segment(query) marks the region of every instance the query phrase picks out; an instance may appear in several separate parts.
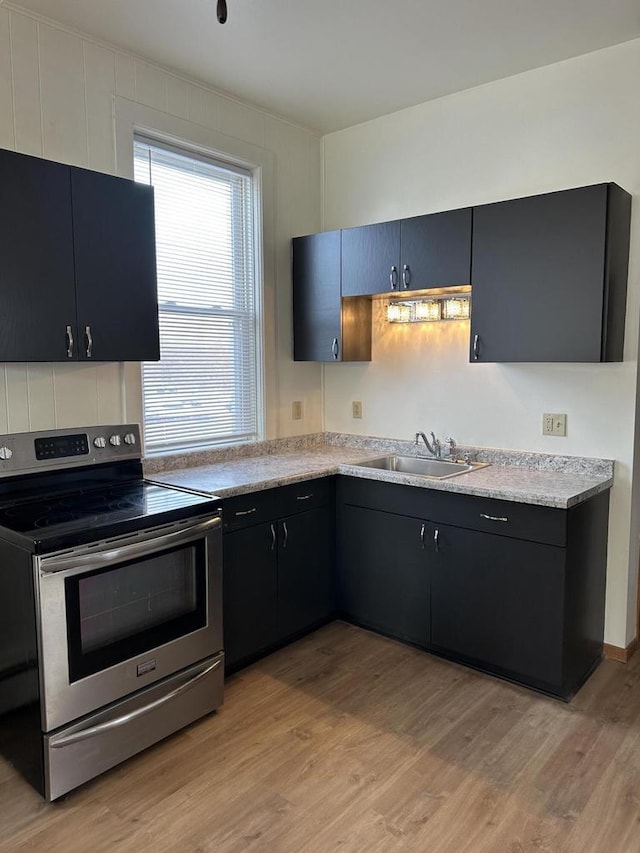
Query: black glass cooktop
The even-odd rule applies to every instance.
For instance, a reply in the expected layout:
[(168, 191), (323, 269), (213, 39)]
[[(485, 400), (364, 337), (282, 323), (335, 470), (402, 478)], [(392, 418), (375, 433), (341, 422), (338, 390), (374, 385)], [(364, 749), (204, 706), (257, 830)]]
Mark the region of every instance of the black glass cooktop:
[(215, 512), (219, 504), (219, 500), (140, 480), (110, 486), (49, 495), (33, 500), (6, 502), (0, 508), (0, 535), (30, 546), (35, 552), (56, 550), (179, 520)]

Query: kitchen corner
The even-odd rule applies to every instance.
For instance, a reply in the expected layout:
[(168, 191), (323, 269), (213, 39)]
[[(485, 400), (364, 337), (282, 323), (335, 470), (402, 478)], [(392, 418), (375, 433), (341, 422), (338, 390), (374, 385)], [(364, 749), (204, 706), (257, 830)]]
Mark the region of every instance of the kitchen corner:
[(383, 453), (404, 453), (416, 456), (420, 455), (411, 441), (332, 433), (318, 433), (306, 436), (268, 441), (234, 448), (148, 457), (144, 461), (145, 476), (158, 482), (215, 495), (225, 498), (338, 474), (432, 489), (567, 509), (613, 486), (614, 460), (587, 458), (462, 446), (458, 448), (460, 452), (472, 451), (480, 462), (488, 463), (489, 467), (458, 476), (453, 480), (433, 480), (414, 475), (359, 467), (358, 463)]
[(158, 483), (220, 496), (223, 509), (223, 557), (225, 569), (223, 600), (226, 669), (227, 675), (336, 618), (568, 701), (602, 660), (603, 643), (609, 492), (613, 482), (613, 461), (477, 448), (459, 448), (487, 466), (441, 480), (362, 464), (383, 453), (412, 454), (415, 463), (417, 448), (408, 442), (327, 433), (269, 442), (250, 448), (147, 460), (146, 475)]

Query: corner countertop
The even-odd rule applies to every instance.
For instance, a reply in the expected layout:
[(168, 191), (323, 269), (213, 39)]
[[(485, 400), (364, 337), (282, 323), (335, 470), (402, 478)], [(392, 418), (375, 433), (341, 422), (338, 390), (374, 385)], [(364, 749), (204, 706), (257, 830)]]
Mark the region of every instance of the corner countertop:
[(417, 456), (416, 448), (406, 442), (330, 434), (318, 434), (295, 439), (284, 439), (231, 449), (145, 460), (145, 476), (150, 480), (225, 498), (337, 474), (431, 489), (564, 509), (568, 509), (611, 487), (613, 483), (613, 461), (580, 457), (566, 457), (482, 448), (463, 448), (475, 452), (479, 461), (488, 462), (489, 466), (444, 480), (427, 479), (419, 476), (383, 470), (357, 467), (357, 463), (389, 453), (409, 453)]

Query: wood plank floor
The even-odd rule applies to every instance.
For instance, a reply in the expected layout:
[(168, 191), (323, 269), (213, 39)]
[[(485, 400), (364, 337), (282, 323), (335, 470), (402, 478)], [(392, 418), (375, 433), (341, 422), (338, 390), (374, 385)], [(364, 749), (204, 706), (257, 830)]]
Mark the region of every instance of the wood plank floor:
[(224, 708), (53, 804), (46, 805), (6, 763), (0, 763), (0, 850), (5, 851), (96, 851), (258, 853), (516, 853), (548, 851), (570, 853), (640, 853), (640, 653), (627, 665), (605, 661), (569, 706), (479, 674), (338, 621), (229, 679)]

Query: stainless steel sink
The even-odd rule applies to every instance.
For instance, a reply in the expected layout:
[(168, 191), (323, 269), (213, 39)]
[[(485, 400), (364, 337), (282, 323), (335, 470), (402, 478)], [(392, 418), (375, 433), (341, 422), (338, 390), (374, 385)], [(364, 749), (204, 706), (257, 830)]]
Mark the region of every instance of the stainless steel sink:
[(455, 476), (475, 470), (479, 468), (487, 467), (487, 463), (467, 463), (430, 458), (396, 455), (390, 455), (354, 464), (358, 467), (372, 468), (416, 475), (433, 479), (443, 479)]

